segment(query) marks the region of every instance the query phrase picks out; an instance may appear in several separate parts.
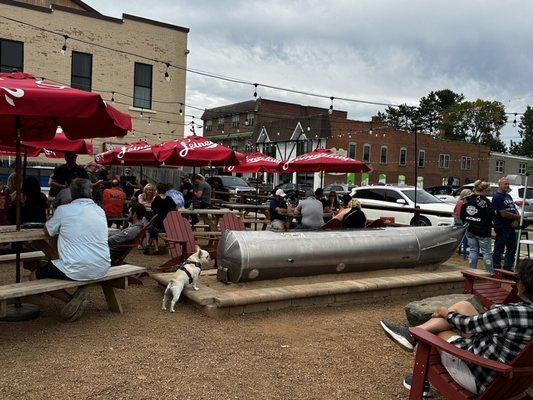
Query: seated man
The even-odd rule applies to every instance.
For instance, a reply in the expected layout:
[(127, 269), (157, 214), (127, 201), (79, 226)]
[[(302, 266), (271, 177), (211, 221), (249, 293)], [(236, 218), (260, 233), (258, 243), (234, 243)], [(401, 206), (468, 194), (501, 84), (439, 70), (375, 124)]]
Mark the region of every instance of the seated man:
[(271, 229), (274, 231), (285, 231), (286, 225), (287, 204), (285, 200), (286, 194), (282, 189), (277, 189), (275, 193), (275, 198), (269, 202), (269, 213), (271, 221)]
[[(92, 199), (92, 186), (89, 179), (75, 178), (70, 185), (72, 202), (57, 208), (51, 219), (45, 223), (44, 232), (51, 236), (58, 236), (58, 246), (59, 258), (51, 261), (31, 273), (30, 280), (43, 279), (48, 278), (81, 281), (87, 281), (100, 278), (106, 274), (110, 266), (110, 259), (108, 241), (108, 230), (104, 212)], [(48, 294), (66, 303), (61, 313), (64, 318), (69, 321), (76, 321), (82, 313), (86, 302), (84, 290), (80, 288), (72, 295), (65, 290), (52, 291)]]
[(143, 221), (146, 213), (146, 209), (141, 203), (133, 203), (129, 209), (128, 220), (131, 224), (120, 232), (109, 237), (108, 241), (110, 248), (111, 265), (116, 265), (115, 261), (121, 258), (128, 249), (120, 247), (112, 247), (115, 245), (121, 245), (130, 244), (139, 234), (144, 226)]
[(115, 217), (122, 217), (124, 209), (124, 204), (126, 200), (126, 195), (119, 186), (119, 181), (115, 179), (111, 183), (111, 187), (104, 189), (103, 194), (102, 208), (103, 208), (108, 221), (108, 225), (109, 227), (113, 222), (109, 220)]
[(322, 189), (318, 188), (314, 193), (312, 190), (306, 191), (306, 198), (300, 201), (294, 212), (295, 215), (301, 215), (302, 217), (301, 223), (298, 225), (297, 229), (318, 229), (324, 224), (323, 215), (323, 205), (320, 200), (322, 193)]
[[(480, 314), (469, 301), (460, 301), (449, 308), (441, 307), (435, 312), (430, 320), (418, 327), (438, 336), (456, 346), (480, 356), (507, 364), (511, 362), (515, 357), (533, 338), (533, 304), (526, 302), (494, 305), (488, 310)], [(442, 363), (452, 378), (462, 387), (475, 394), (480, 394), (487, 388), (494, 379), (497, 373), (473, 364), (467, 363), (445, 352), (441, 352)], [(517, 273), (517, 283), (520, 295), (533, 301), (533, 260), (526, 259), (520, 263)], [(389, 337), (405, 349), (412, 351), (416, 343), (406, 327), (394, 325), (381, 320), (381, 327)], [(404, 386), (410, 390), (412, 377), (409, 373), (404, 381)], [(429, 386), (426, 382), (424, 389), (425, 393), (429, 392)]]

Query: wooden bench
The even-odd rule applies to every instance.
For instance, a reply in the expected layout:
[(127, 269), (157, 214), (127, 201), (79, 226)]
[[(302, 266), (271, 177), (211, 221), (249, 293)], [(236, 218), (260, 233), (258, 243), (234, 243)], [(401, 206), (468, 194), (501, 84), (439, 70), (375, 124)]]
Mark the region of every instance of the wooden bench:
[(99, 279), (90, 281), (76, 281), (53, 279), (45, 279), (32, 281), (28, 281), (0, 286), (0, 317), (5, 317), (7, 310), (7, 300), (64, 289), (70, 289), (93, 284), (100, 284), (110, 311), (115, 312), (122, 313), (123, 310), (115, 289), (126, 289), (128, 286), (128, 277), (137, 275), (147, 271), (142, 267), (126, 264), (118, 266), (111, 267), (105, 276)]
[[(28, 252), (20, 253), (20, 257), (21, 261), (35, 261), (40, 260), (46, 258), (45, 254), (41, 251), (31, 251), (33, 252)], [(12, 253), (10, 254), (0, 255), (0, 264), (9, 263), (14, 263), (16, 260), (16, 254)]]

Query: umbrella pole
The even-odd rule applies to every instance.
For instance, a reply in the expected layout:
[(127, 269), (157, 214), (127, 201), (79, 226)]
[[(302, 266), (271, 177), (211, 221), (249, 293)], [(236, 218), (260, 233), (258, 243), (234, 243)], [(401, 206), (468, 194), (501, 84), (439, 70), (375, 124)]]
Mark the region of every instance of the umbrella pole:
[(140, 168), (140, 182), (142, 182), (143, 178), (143, 167), (141, 163)]
[(24, 180), (26, 178), (27, 172), (27, 151), (26, 149), (24, 153), (23, 168), (23, 172), (22, 179)]
[[(21, 135), (20, 120), (20, 116), (15, 116), (16, 142), (16, 150), (15, 171), (16, 175), (15, 179), (16, 191), (15, 205), (16, 213), (16, 229), (18, 232), (21, 228), (21, 184), (21, 174), (22, 170), (20, 148)], [(14, 303), (8, 307), (5, 316), (0, 320), (11, 322), (23, 321), (36, 318), (40, 313), (39, 308), (32, 304), (22, 303), (21, 299), (17, 298)], [(20, 243), (15, 242), (13, 245), (15, 250), (16, 260), (16, 283), (21, 282), (21, 272)]]

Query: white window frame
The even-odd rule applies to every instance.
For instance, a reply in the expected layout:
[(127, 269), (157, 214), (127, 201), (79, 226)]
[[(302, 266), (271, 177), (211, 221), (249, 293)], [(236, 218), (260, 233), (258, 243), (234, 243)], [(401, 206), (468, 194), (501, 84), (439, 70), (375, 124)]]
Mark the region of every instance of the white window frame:
[[(379, 158), (380, 164), (387, 164), (388, 160), (388, 146), (384, 145), (380, 147), (380, 160)], [(385, 150), (385, 161), (382, 160), (383, 150)]]
[(521, 162), (519, 163), (518, 174), (523, 175), (525, 175), (527, 170), (527, 163), (525, 162)]
[(212, 131), (212, 125), (213, 121), (210, 119), (208, 120), (206, 120), (205, 127), (206, 131)]
[(224, 128), (225, 120), (224, 122), (224, 117), (219, 117), (217, 121), (217, 129), (219, 130), (223, 130)]
[(461, 170), (471, 170), (472, 166), (471, 159), (471, 157), (465, 156), (461, 156)]
[[(371, 145), (367, 143), (365, 143), (362, 147), (362, 161), (365, 162), (371, 162)], [(365, 159), (365, 149), (368, 148), (368, 159)]]
[[(426, 151), (423, 149), (419, 149), (418, 154), (418, 160), (417, 158), (418, 167), (421, 168), (425, 167), (426, 161)], [(422, 163), (420, 162), (421, 160), (422, 162)]]
[[(354, 159), (356, 159), (356, 152), (357, 146), (356, 142), (349, 142), (348, 145), (347, 157)], [(351, 150), (352, 146), (353, 148), (353, 153)], [(350, 154), (353, 154), (353, 156), (352, 158)]]
[(503, 160), (496, 160), (496, 163), (495, 172), (500, 173), (504, 173), (505, 171), (505, 161)]
[(235, 114), (237, 115), (232, 115), (232, 117), (231, 124), (232, 128), (238, 128), (239, 126), (239, 114)]
[(248, 122), (248, 126), (253, 126), (255, 121), (255, 114), (252, 112), (248, 112), (246, 118), (246, 119)]
[(442, 168), (447, 169), (449, 168), (450, 159), (450, 155), (448, 154), (439, 154), (438, 164), (438, 168)]
[[(406, 147), (402, 147), (400, 148), (399, 157), (399, 165), (402, 166), (406, 166), (407, 162), (407, 149)], [(404, 152), (404, 161), (402, 164), (402, 152)]]

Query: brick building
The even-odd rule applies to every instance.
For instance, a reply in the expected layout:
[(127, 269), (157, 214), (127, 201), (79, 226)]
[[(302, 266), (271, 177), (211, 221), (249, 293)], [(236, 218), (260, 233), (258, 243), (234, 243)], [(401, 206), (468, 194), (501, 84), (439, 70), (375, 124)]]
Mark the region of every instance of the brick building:
[[(532, 158), (496, 152), (490, 152), (489, 169), (489, 182), (497, 182), (500, 178), (511, 175), (516, 175), (520, 177), (519, 181), (522, 184), (526, 183), (524, 178), (527, 171), (528, 164), (533, 162)], [(529, 178), (528, 186), (530, 186), (533, 179)]]
[[(159, 133), (163, 141), (183, 136), (183, 114), (179, 112), (180, 104), (185, 102), (185, 90), (186, 76), (184, 70), (172, 68), (168, 69), (170, 80), (165, 79), (166, 62), (183, 67), (187, 65), (187, 40), (189, 29), (123, 13), (122, 18), (114, 18), (103, 15), (79, 0), (24, 1), (0, 0), (0, 15), (11, 19), (0, 18), (0, 67), (1, 71), (22, 70), (31, 74), (82, 89), (99, 92), (106, 101), (114, 100), (115, 107), (132, 115), (133, 128), (136, 132), (134, 136), (129, 135), (124, 139), (128, 141), (145, 137), (151, 143), (159, 142)], [(67, 39), (65, 56), (60, 53), (65, 41), (64, 37), (33, 28), (20, 22), (29, 24), (110, 48), (144, 56), (138, 57)], [(124, 140), (108, 138), (104, 140), (94, 139), (94, 152), (100, 152), (113, 143), (120, 143)], [(154, 62), (142, 57), (160, 60), (165, 62)], [(51, 162), (50, 159), (41, 158), (41, 162)], [(88, 157), (80, 157), (81, 162), (87, 161)]]
[[(418, 176), (423, 178), (426, 187), (451, 183), (458, 185), (479, 178), (488, 179), (489, 149), (485, 146), (456, 141), (443, 140), (424, 133), (417, 133), (418, 147), (418, 154), (415, 155), (415, 133), (400, 131), (393, 128), (368, 121), (348, 120), (346, 112), (336, 110), (330, 115), (327, 109), (310, 107), (264, 99), (209, 109), (204, 114), (204, 136), (245, 151), (255, 148), (279, 159), (290, 159), (318, 147), (332, 148), (341, 154), (364, 161), (371, 165), (373, 170), (369, 177), (369, 183), (378, 184), (379, 174), (385, 174), (387, 183), (396, 184), (400, 176), (404, 176), (407, 184), (415, 184), (415, 162), (418, 162)], [(293, 176), (275, 177), (271, 182), (288, 181), (313, 184), (316, 188), (320, 183), (320, 174), (293, 174)], [(325, 184), (334, 182), (343, 183), (347, 181), (347, 175), (337, 175), (325, 174)], [(356, 184), (361, 184), (361, 177), (356, 175), (353, 179)], [(244, 129), (240, 123), (244, 119)], [(231, 121), (237, 122), (231, 126)]]

